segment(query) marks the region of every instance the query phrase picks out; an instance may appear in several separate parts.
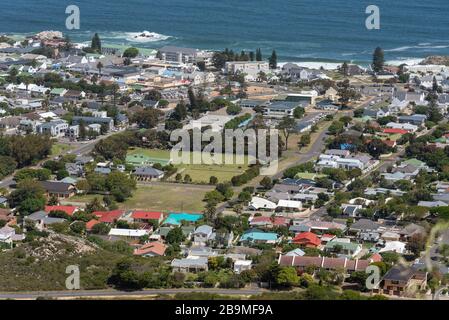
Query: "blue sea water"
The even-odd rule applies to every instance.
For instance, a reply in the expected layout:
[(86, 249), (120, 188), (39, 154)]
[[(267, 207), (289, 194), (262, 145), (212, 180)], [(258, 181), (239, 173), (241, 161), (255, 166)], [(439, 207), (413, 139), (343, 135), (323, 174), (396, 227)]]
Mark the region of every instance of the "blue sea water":
[[(167, 44), (208, 49), (222, 49), (226, 47), (236, 50), (254, 50), (260, 46), (266, 57), (274, 48), (282, 61), (345, 61), (366, 62), (370, 60), (373, 49), (377, 46), (384, 48), (387, 60), (405, 60), (437, 54), (449, 54), (449, 1), (444, 0), (236, 0), (39, 0), (0, 0), (0, 34), (23, 34), (47, 30), (57, 30), (65, 32), (66, 6), (73, 4), (78, 5), (81, 11), (81, 30), (67, 32), (74, 41), (88, 41), (96, 31), (105, 43), (135, 46), (149, 48), (157, 48)], [(369, 30), (365, 29), (366, 7), (372, 4), (379, 6), (381, 14), (381, 30)], [(152, 41), (136, 42), (132, 36), (145, 30), (158, 34)]]

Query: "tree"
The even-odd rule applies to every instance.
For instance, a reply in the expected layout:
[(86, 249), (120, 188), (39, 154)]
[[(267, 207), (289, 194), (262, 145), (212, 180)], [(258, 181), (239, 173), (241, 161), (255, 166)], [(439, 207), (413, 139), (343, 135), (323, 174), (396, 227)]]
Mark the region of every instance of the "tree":
[(256, 51), (256, 61), (261, 61), (263, 60), (262, 53), (260, 48), (259, 47)]
[(167, 243), (172, 244), (181, 244), (185, 239), (185, 237), (181, 228), (179, 227), (175, 227), (169, 231), (166, 237), (166, 239)]
[(103, 65), (101, 61), (100, 60), (97, 64), (97, 66), (96, 66), (99, 71), (100, 76), (101, 74), (102, 70), (104, 66)]
[(17, 188), (10, 194), (9, 198), (9, 202), (12, 207), (16, 207), (21, 215), (24, 216), (43, 209), (46, 203), (46, 199), (44, 194), (45, 190), (44, 190), (39, 182), (28, 179), (26, 179), (18, 183)]
[(205, 207), (204, 213), (206, 218), (208, 221), (212, 221), (215, 219), (216, 213), (216, 204), (211, 202), (208, 202)]
[(92, 39), (91, 44), (91, 48), (94, 52), (101, 53), (101, 41), (99, 36), (98, 33), (95, 33)]
[(184, 183), (191, 183), (192, 181), (192, 179), (190, 175), (188, 174), (187, 173), (184, 177)]
[(240, 106), (233, 104), (232, 104), (228, 106), (226, 110), (227, 114), (232, 115), (236, 115), (240, 113), (242, 109)]
[(93, 226), (91, 231), (93, 234), (106, 235), (109, 233), (110, 229), (110, 228), (107, 224), (103, 223), (98, 223)]
[(285, 140), (285, 150), (289, 149), (288, 148), (288, 139), (289, 137), (291, 132), (292, 132), (296, 125), (296, 123), (294, 119), (290, 117), (287, 116), (283, 118), (282, 119), (278, 125), (278, 129), (281, 130), (284, 136)]
[(344, 125), (342, 122), (338, 121), (333, 121), (331, 125), (329, 126), (328, 130), (329, 134), (334, 135), (336, 135), (342, 133), (344, 130)]
[(272, 69), (276, 69), (277, 67), (277, 55), (275, 50), (273, 50), (271, 55), (269, 59), (269, 67)]
[(138, 49), (134, 47), (130, 47), (125, 50), (123, 54), (123, 57), (130, 58), (134, 58), (138, 56), (139, 52), (139, 50)]
[(272, 181), (270, 177), (266, 176), (261, 180), (260, 184), (266, 189), (270, 189), (272, 186)]
[(162, 96), (162, 94), (157, 90), (153, 89), (149, 91), (148, 92), (145, 96), (145, 99), (148, 100), (157, 101), (161, 100)]
[(293, 267), (281, 267), (279, 271), (278, 271), (275, 279), (277, 284), (280, 286), (285, 287), (289, 287), (293, 286), (298, 285), (299, 281), (299, 277), (298, 276), (295, 268)]
[(303, 107), (296, 107), (294, 110), (293, 114), (294, 118), (299, 119), (303, 117), (305, 113), (305, 111)]
[(346, 62), (344, 62), (341, 67), (340, 70), (341, 74), (345, 76), (345, 77), (348, 76), (348, 69), (349, 71), (348, 63)]
[(227, 61), (227, 56), (220, 52), (215, 52), (213, 55), (212, 59), (212, 63), (215, 68), (220, 70), (224, 68)]
[(86, 212), (90, 213), (98, 211), (104, 211), (105, 209), (105, 208), (102, 204), (98, 197), (95, 197), (91, 202), (86, 205)]
[(374, 52), (373, 55), (373, 60), (372, 67), (374, 72), (381, 72), (383, 69), (385, 61), (384, 58), (384, 51), (379, 47), (377, 47)]
[(214, 176), (211, 176), (209, 180), (209, 184), (214, 185), (216, 185), (218, 182), (218, 178)]
[(182, 99), (176, 106), (171, 115), (171, 118), (176, 120), (179, 121), (183, 121), (187, 116), (187, 109), (184, 101)]
[(82, 221), (74, 221), (70, 226), (70, 230), (78, 234), (83, 234), (86, 230), (86, 223)]
[(147, 109), (140, 110), (135, 113), (132, 119), (133, 121), (139, 125), (139, 127), (149, 129), (156, 127), (159, 121), (159, 117), (160, 117), (162, 113), (160, 110), (147, 108)]
[(306, 146), (310, 144), (311, 142), (311, 138), (310, 134), (305, 134), (303, 135), (302, 135), (299, 142), (298, 141), (298, 146), (301, 148)]

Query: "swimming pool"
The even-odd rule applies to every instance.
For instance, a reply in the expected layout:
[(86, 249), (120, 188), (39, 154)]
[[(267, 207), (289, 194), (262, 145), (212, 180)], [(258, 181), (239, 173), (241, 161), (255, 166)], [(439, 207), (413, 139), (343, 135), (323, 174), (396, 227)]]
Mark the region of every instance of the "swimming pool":
[(179, 225), (180, 225), (182, 221), (195, 222), (201, 219), (203, 216), (202, 214), (198, 214), (180, 213), (170, 213), (166, 220), (165, 219), (164, 224)]

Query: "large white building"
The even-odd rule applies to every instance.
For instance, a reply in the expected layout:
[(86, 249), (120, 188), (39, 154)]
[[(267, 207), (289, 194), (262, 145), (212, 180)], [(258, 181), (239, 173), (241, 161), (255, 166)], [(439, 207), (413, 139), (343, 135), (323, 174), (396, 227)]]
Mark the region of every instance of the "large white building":
[(232, 61), (230, 62), (226, 62), (225, 69), (226, 74), (232, 74), (243, 73), (249, 75), (253, 77), (257, 77), (260, 72), (269, 73), (269, 66), (268, 62), (258, 61)]

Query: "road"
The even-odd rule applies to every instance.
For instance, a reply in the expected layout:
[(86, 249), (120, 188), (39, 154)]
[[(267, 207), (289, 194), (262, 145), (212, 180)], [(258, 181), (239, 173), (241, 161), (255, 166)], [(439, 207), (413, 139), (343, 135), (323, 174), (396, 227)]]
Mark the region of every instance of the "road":
[(9, 293), (0, 293), (0, 299), (35, 299), (39, 297), (45, 297), (49, 298), (54, 297), (62, 298), (101, 297), (115, 297), (117, 298), (131, 296), (142, 296), (165, 295), (171, 295), (179, 293), (204, 293), (226, 295), (237, 295), (244, 296), (261, 294), (268, 291), (260, 288), (255, 288), (253, 289), (152, 289), (133, 291), (103, 290), (84, 290), (62, 291), (43, 291), (31, 292)]

